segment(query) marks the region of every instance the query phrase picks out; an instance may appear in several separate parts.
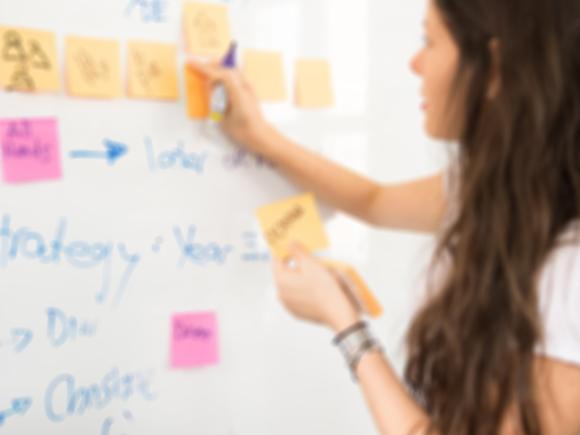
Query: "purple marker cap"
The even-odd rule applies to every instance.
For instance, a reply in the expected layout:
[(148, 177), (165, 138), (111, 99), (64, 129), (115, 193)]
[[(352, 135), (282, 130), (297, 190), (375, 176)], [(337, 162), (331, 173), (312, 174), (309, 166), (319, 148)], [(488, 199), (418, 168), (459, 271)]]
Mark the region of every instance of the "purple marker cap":
[(236, 42), (232, 42), (226, 55), (223, 59), (222, 62), (222, 66), (228, 68), (232, 68), (232, 69), (236, 67), (236, 56), (237, 46)]

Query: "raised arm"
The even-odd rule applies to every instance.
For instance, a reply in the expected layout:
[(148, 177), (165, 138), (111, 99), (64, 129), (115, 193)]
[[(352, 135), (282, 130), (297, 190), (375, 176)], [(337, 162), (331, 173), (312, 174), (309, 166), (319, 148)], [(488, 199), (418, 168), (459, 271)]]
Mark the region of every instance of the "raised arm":
[(303, 188), (313, 192), (328, 204), (366, 222), (376, 226), (415, 231), (434, 232), (440, 227), (446, 208), (446, 204), (441, 174), (401, 184), (383, 185), (333, 162), (293, 142), (274, 129), (263, 117), (256, 98), (250, 86), (239, 72), (193, 62), (192, 67), (208, 77), (211, 83), (221, 82), (225, 87), (229, 98), (229, 107), (221, 127), (232, 139), (252, 152), (259, 154), (272, 161), (290, 179)]
[(289, 140), (273, 129), (269, 128), (259, 138), (258, 148), (265, 157), (273, 161), (284, 174), (298, 185), (313, 192), (328, 204), (368, 223), (376, 226), (416, 231), (433, 232), (439, 228), (445, 211), (445, 198), (441, 173), (417, 180), (399, 184), (390, 184), (384, 185), (329, 160)]

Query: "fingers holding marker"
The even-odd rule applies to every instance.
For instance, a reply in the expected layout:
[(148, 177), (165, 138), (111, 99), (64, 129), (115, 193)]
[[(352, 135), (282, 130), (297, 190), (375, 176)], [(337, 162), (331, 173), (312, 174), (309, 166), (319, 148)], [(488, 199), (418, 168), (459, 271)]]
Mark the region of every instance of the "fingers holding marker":
[(223, 85), (229, 93), (235, 92), (235, 87), (237, 71), (224, 68), (218, 63), (213, 62), (211, 63), (206, 63), (195, 60), (189, 60), (188, 65), (191, 69), (205, 77), (208, 81), (210, 88), (214, 88), (218, 85)]

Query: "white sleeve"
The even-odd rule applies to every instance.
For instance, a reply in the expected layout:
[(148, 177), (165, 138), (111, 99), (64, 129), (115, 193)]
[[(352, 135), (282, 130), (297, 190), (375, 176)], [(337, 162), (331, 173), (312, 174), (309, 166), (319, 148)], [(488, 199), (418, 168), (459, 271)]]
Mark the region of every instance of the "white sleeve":
[(535, 350), (537, 354), (580, 366), (580, 244), (576, 243), (563, 244), (557, 247), (549, 258), (542, 272), (538, 288), (539, 294), (539, 306), (544, 328), (544, 343)]

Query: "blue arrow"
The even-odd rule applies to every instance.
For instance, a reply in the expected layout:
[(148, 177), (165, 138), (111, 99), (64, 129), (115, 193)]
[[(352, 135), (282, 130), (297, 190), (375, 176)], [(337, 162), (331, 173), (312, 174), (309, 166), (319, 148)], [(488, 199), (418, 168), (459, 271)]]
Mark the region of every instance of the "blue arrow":
[(99, 151), (79, 150), (71, 151), (69, 155), (72, 158), (79, 158), (106, 159), (109, 165), (113, 164), (120, 158), (125, 155), (128, 151), (128, 147), (124, 144), (107, 139), (106, 138), (103, 142), (104, 147), (106, 148), (105, 151)]

